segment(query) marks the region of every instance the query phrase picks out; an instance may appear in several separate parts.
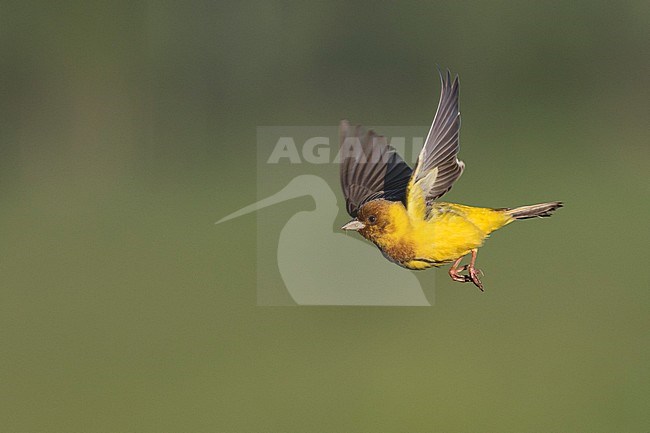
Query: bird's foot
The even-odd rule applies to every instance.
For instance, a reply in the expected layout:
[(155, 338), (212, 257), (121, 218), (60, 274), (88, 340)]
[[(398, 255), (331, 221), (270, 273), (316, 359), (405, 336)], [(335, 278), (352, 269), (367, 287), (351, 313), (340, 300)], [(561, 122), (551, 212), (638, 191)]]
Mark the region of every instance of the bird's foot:
[[(455, 269), (453, 268), (449, 270), (449, 274), (452, 280), (459, 282), (471, 282), (482, 291), (484, 291), (483, 285), (479, 277), (484, 275), (483, 271), (474, 267), (470, 265), (466, 265)], [(469, 274), (461, 274), (459, 273), (467, 270)]]
[[(484, 275), (480, 269), (476, 269), (475, 266), (474, 267), (477, 255), (477, 249), (472, 249), (472, 258), (470, 264), (459, 267), (462, 257), (458, 258), (454, 263), (449, 270), (449, 274), (452, 280), (460, 282), (472, 282), (476, 286), (482, 291), (484, 291), (482, 282), (480, 281), (479, 274), (482, 276)], [(469, 274), (460, 274), (460, 272), (464, 271), (467, 270)]]
[(472, 281), (471, 282), (482, 291), (484, 291), (483, 285), (479, 277), (479, 273), (482, 277), (485, 274), (479, 269), (474, 268), (473, 266), (469, 266), (468, 269), (469, 275), (465, 275), (466, 281), (468, 282)]
[(453, 267), (449, 270), (449, 274), (452, 279), (453, 280), (459, 282), (466, 282), (470, 281), (469, 276), (460, 274), (460, 273), (468, 268), (468, 265), (465, 265), (460, 269)]

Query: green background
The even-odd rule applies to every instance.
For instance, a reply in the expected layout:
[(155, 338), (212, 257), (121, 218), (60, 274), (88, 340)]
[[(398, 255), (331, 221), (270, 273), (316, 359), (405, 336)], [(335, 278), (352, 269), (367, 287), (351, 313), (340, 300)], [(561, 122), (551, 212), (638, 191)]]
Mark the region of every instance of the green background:
[[(648, 133), (650, 5), (643, 1), (473, 1), (401, 3), (295, 2), (4, 2), (0, 3), (0, 430), (4, 432), (561, 432), (647, 432), (650, 427), (650, 283), (646, 256), (650, 197)], [(434, 308), (256, 307), (255, 214), (215, 227), (213, 221), (256, 200), (255, 147), (257, 125), (335, 125), (341, 117), (372, 125), (427, 125), (439, 97), (436, 63), (461, 75), (462, 157), (468, 168), (447, 199), (468, 204), (504, 207), (560, 198), (567, 206), (550, 219), (522, 222), (493, 235), (479, 256), (487, 292), (449, 281), (444, 269), (418, 274), (423, 284), (436, 280)], [(267, 210), (291, 214), (311, 206), (307, 197)]]

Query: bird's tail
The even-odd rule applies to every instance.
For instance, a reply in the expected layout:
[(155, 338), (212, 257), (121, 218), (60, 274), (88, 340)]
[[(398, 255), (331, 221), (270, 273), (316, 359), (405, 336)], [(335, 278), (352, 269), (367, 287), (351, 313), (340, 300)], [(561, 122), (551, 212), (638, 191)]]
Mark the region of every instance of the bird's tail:
[(506, 209), (505, 213), (514, 219), (526, 219), (536, 217), (550, 217), (554, 211), (563, 206), (563, 202), (556, 201), (554, 202), (550, 202), (538, 204), (519, 207), (511, 209)]

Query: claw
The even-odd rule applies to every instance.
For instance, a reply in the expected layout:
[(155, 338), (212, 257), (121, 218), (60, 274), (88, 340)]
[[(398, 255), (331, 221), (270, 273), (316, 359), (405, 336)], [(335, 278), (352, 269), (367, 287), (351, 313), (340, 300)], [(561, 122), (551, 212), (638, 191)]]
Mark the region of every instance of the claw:
[(468, 276), (466, 275), (462, 275), (457, 272), (454, 272), (450, 271), (449, 274), (452, 279), (452, 280), (460, 282), (467, 282), (468, 280), (467, 281)]
[(470, 281), (482, 291), (484, 291), (483, 285), (479, 277), (479, 273), (482, 273), (480, 269), (475, 269), (477, 268), (470, 267), (469, 270), (469, 277), (468, 275), (469, 281)]
[(456, 261), (449, 270), (449, 274), (452, 279), (453, 280), (459, 282), (466, 282), (466, 276), (459, 273), (459, 271), (462, 271), (466, 269), (467, 265), (464, 266), (459, 270), (458, 267), (459, 264), (462, 259), (462, 257), (456, 260)]

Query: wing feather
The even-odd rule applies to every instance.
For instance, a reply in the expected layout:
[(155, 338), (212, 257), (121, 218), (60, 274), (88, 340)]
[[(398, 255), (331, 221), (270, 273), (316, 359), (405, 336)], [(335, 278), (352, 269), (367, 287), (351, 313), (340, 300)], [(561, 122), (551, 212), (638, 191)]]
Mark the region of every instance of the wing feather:
[(464, 169), (464, 163), (458, 160), (460, 123), (459, 100), (459, 80), (457, 74), (452, 82), (451, 74), (448, 70), (444, 75), (440, 72), (441, 84), (441, 94), (436, 114), (422, 150), (419, 155), (417, 164), (409, 182), (407, 197), (407, 208), (421, 208), (423, 203), (430, 203), (450, 190), (454, 183), (461, 175)]
[(356, 217), (359, 209), (366, 202), (380, 198), (393, 201), (405, 201), (407, 186), (413, 170), (406, 164), (393, 147), (388, 144), (385, 137), (376, 135), (372, 130), (366, 132), (360, 125), (352, 129), (347, 121), (343, 120), (340, 124), (340, 181), (346, 201), (346, 207), (348, 212), (352, 217)]

